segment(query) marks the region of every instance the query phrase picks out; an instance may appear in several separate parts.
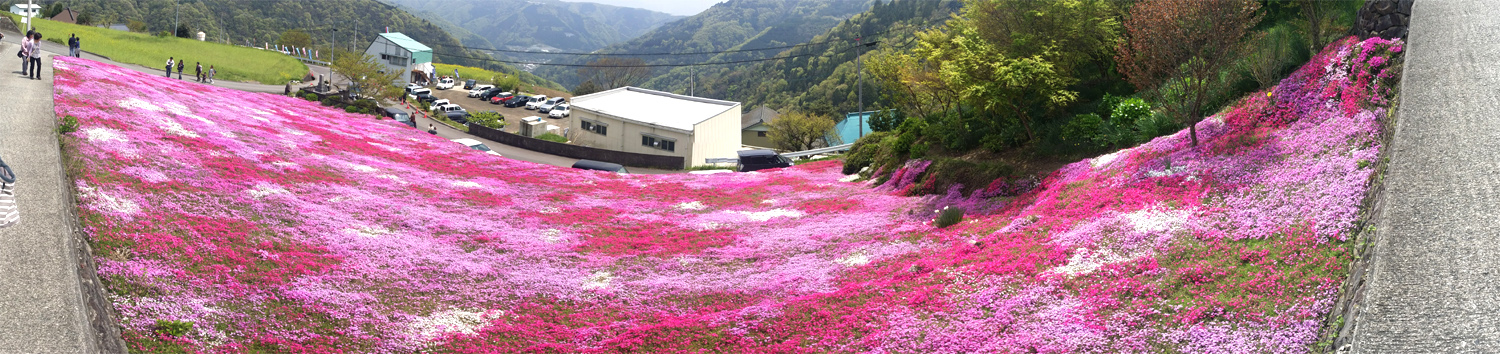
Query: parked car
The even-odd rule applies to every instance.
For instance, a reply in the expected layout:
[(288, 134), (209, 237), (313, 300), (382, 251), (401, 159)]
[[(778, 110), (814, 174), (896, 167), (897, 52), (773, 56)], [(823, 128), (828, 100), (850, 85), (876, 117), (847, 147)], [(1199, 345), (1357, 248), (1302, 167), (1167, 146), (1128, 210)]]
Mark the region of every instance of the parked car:
[(462, 111), (466, 111), (465, 109), (457, 105), (453, 104), (445, 104), (443, 105), (438, 105), (432, 106), (432, 111), (436, 113), (442, 113)]
[(446, 118), (455, 122), (461, 124), (467, 125), (470, 114), (466, 111), (459, 110), (461, 111), (453, 111), (445, 113)]
[(490, 89), (494, 87), (493, 85), (479, 85), (471, 89), (468, 93), (468, 97), (477, 97), (481, 94)]
[(547, 113), (556, 106), (565, 102), (565, 98), (561, 97), (553, 97), (539, 104), (538, 109), (538, 113)]
[(503, 88), (493, 87), (478, 96), (481, 101), (486, 101), (491, 99), (495, 96), (503, 92)]
[(431, 90), (426, 88), (422, 88), (421, 87), (410, 90), (409, 94), (413, 96), (417, 96), (425, 93), (430, 95), (431, 91)]
[(474, 89), (477, 82), (475, 79), (469, 79), (464, 82), (463, 89), (467, 90), (471, 90)]
[(738, 151), (738, 161), (736, 170), (740, 172), (748, 172), (774, 168), (779, 168), (790, 167), (792, 164), (791, 160), (774, 152), (776, 151), (765, 149), (758, 149), (756, 150), (746, 150)]
[(525, 105), (525, 109), (530, 110), (534, 110), (539, 108), (543, 101), (547, 100), (548, 97), (545, 95), (533, 95), (528, 101)]
[(572, 168), (579, 169), (604, 171), (622, 174), (630, 174), (625, 167), (619, 164), (590, 160), (579, 160), (572, 165)]
[(444, 105), (451, 104), (451, 101), (447, 99), (437, 99), (439, 100), (434, 100), (431, 104), (434, 108), (440, 105)]
[(451, 78), (442, 78), (436, 86), (437, 89), (442, 90), (448, 90), (453, 88), (456, 82)]
[(437, 98), (429, 93), (422, 93), (415, 96), (415, 100), (423, 102), (432, 102), (437, 100)]
[(501, 92), (490, 99), (490, 103), (498, 105), (503, 103), (504, 101), (509, 99), (515, 95), (509, 92)]
[(503, 103), (504, 107), (510, 108), (523, 107), (526, 103), (530, 102), (530, 96), (513, 96), (512, 98), (508, 99)]
[(548, 113), (549, 113), (549, 117), (556, 118), (562, 118), (570, 116), (570, 104), (559, 104), (551, 109)]
[(452, 141), (456, 142), (472, 149), (480, 151), (497, 156), (502, 156), (498, 153), (489, 148), (481, 142), (473, 139), (463, 138), (458, 139), (453, 139)]
[(410, 83), (405, 86), (405, 90), (408, 94), (412, 93), (412, 91), (417, 89), (424, 88), (420, 84)]
[(382, 110), (382, 115), (386, 117), (391, 118), (396, 121), (411, 127), (415, 127), (415, 123), (407, 112), (391, 107), (393, 108), (386, 108)]

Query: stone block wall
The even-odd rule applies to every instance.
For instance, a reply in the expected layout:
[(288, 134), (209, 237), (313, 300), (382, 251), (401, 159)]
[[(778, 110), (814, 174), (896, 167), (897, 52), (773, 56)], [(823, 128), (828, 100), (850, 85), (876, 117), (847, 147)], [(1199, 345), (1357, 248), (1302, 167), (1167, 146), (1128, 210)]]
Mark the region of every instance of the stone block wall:
[(1354, 30), (1355, 34), (1362, 38), (1379, 37), (1390, 39), (1395, 38), (1405, 38), (1408, 32), (1409, 20), (1414, 0), (1368, 0), (1364, 6), (1359, 10)]

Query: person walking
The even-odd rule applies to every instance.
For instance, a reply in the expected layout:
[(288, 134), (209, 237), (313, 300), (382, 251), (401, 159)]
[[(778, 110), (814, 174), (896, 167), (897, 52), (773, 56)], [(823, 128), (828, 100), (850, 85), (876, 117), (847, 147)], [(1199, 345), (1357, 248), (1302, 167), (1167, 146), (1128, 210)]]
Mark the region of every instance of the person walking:
[(195, 73), (195, 80), (198, 82), (204, 82), (203, 69), (201, 65), (201, 62), (198, 62), (194, 64), (196, 64)]
[(22, 39), (22, 48), (18, 56), (22, 59), (23, 67), (22, 72), (25, 76), (29, 71), (29, 52), (26, 51), (31, 48), (33, 31), (28, 31)]
[(174, 65), (174, 57), (169, 57), (169, 59), (166, 63), (166, 67), (165, 71), (166, 73), (166, 77), (170, 78), (170, 73), (172, 72), (172, 68)]
[(211, 65), (208, 71), (208, 83), (213, 83), (216, 72), (216, 71), (212, 65)]
[(182, 76), (185, 65), (185, 60), (181, 61), (178, 61), (176, 66), (179, 80), (182, 80)]
[(74, 45), (73, 56), (77, 58), (81, 58), (81, 38), (79, 38), (75, 37), (74, 41)]
[(75, 34), (70, 34), (69, 41), (68, 39), (69, 56), (74, 57), (78, 57), (79, 48), (78, 45), (78, 39)]
[(31, 71), (31, 78), (35, 80), (40, 80), (40, 66), (41, 52), (39, 46), (42, 36), (39, 32), (33, 34), (32, 39), (32, 48), (29, 52)]

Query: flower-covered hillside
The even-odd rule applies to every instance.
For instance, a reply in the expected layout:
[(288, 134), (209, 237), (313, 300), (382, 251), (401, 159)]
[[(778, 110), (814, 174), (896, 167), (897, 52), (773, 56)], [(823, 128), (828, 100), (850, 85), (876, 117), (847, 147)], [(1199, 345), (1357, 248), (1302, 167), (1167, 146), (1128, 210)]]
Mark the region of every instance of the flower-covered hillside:
[(703, 175), (626, 176), (537, 165), (486, 155), (400, 125), (335, 111), (285, 97), (241, 93), (167, 80), (84, 60), (60, 58), (55, 62), (57, 114), (76, 116), (81, 128), (67, 138), (82, 216), (129, 342), (136, 351), (263, 352), (831, 352), (1163, 352), (1244, 353), (1308, 351), (1344, 272), (1343, 247), (1378, 152), (1385, 61), (1401, 51), (1398, 43), (1350, 40), (1335, 43), (1269, 94), (1252, 97), (1198, 126), (1203, 146), (1189, 147), (1185, 133), (1163, 137), (1142, 146), (1067, 166), (999, 210), (940, 230), (928, 225), (930, 199), (893, 196), (922, 174), (925, 163), (911, 163), (887, 189), (843, 181), (837, 161), (820, 162), (766, 173)]

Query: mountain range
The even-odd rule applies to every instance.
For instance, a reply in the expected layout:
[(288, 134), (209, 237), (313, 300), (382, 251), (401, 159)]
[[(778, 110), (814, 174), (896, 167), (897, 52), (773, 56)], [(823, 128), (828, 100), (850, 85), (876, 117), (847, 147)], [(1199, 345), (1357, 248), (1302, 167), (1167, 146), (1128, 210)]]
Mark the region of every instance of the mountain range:
[[(869, 10), (873, 0), (730, 0), (715, 5), (699, 14), (667, 23), (636, 38), (600, 49), (597, 53), (614, 54), (693, 53), (789, 46), (807, 42), (854, 15)], [(777, 54), (777, 50), (754, 50), (717, 54), (673, 55), (642, 55), (629, 57), (642, 59), (646, 64), (677, 64), (762, 59)], [(569, 87), (574, 87), (580, 83), (575, 67), (561, 66), (541, 66), (532, 72)], [(603, 56), (572, 56), (553, 60), (555, 64), (583, 64)], [(658, 68), (651, 76), (656, 77), (669, 73)]]
[[(437, 0), (385, 0), (434, 22), (446, 22), (452, 24), (448, 31), (460, 37), (469, 48), (487, 48), (514, 51), (589, 52), (629, 40), (667, 23), (683, 17), (643, 9), (579, 2), (567, 2), (552, 0), (475, 0), (463, 1)], [(507, 52), (502, 55), (508, 58), (527, 60), (545, 60), (553, 57), (545, 54), (528, 55), (521, 53)]]
[(554, 83), (508, 65), (491, 60), (481, 51), (465, 49), (459, 40), (434, 22), (420, 18), (392, 5), (373, 0), (259, 0), (253, 1), (223, 0), (92, 0), (64, 2), (73, 9), (89, 15), (98, 23), (123, 23), (131, 21), (143, 22), (149, 32), (170, 31), (178, 25), (188, 28), (189, 32), (204, 31), (209, 39), (256, 47), (275, 42), (285, 30), (298, 29), (311, 35), (315, 46), (325, 46), (335, 41), (340, 48), (362, 51), (387, 27), (394, 32), (400, 32), (433, 48), (436, 61), (478, 67), (519, 75), (524, 83), (555, 88), (562, 88)]

